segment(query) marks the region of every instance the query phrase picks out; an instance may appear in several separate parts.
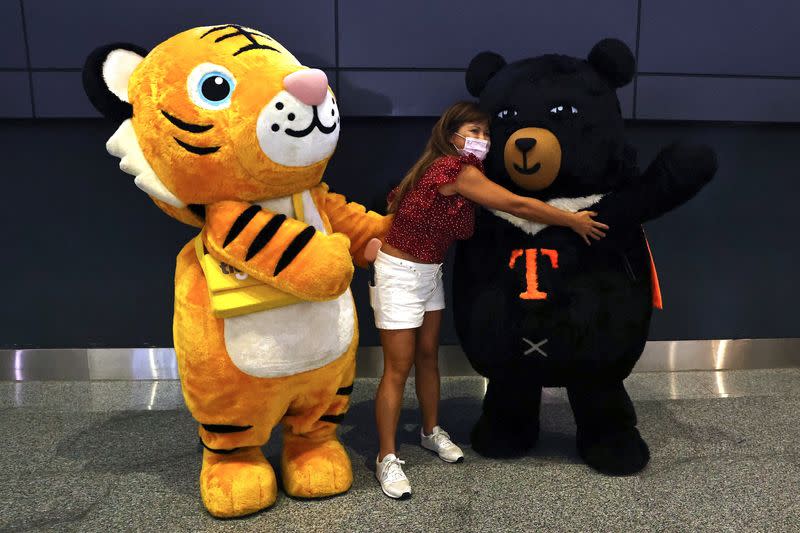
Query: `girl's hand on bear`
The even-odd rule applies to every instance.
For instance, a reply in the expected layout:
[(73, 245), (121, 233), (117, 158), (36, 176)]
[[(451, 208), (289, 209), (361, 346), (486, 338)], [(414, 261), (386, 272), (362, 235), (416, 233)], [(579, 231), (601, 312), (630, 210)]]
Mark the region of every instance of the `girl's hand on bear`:
[(588, 237), (598, 240), (606, 236), (605, 231), (609, 230), (609, 226), (594, 220), (593, 217), (597, 216), (597, 213), (592, 211), (580, 211), (571, 215), (572, 221), (570, 227), (585, 241), (587, 245), (592, 245)]

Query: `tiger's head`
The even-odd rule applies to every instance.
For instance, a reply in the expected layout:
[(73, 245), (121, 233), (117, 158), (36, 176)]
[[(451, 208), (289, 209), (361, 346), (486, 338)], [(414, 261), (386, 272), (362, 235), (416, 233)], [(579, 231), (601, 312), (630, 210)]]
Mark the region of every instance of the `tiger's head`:
[(107, 151), (120, 158), (120, 169), (135, 176), (135, 182), (165, 213), (193, 225), (202, 225), (203, 205), (225, 200), (254, 202), (293, 194), (317, 185), (338, 141), (340, 119), (336, 101), (323, 71), (304, 67), (286, 48), (265, 33), (237, 25), (191, 28), (157, 45), (149, 53), (131, 44), (112, 44), (97, 49), (88, 57), (83, 73), (84, 88), (95, 107), (104, 115), (123, 123), (107, 143)]

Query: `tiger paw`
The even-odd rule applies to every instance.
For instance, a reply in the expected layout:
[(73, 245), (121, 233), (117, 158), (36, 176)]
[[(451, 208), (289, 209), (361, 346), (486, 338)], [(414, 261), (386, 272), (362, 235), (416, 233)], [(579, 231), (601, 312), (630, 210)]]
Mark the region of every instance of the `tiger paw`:
[(257, 512), (274, 504), (277, 497), (277, 488), (275, 472), (258, 447), (248, 447), (230, 454), (219, 454), (204, 450), (203, 455), (203, 463), (200, 478), (200, 489), (203, 503), (211, 515), (221, 518), (239, 517)]
[(341, 443), (333, 436), (324, 440), (314, 440), (287, 434), (284, 440), (284, 447), (282, 457), (282, 474), (285, 492), (291, 496), (303, 498), (319, 498), (344, 493), (351, 487), (353, 478), (350, 459)]

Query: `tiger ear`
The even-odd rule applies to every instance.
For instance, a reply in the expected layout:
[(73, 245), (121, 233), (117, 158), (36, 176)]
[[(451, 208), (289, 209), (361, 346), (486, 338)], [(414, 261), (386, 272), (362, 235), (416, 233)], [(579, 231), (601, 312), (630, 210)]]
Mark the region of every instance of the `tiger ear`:
[(85, 63), (82, 74), (84, 89), (91, 102), (98, 111), (106, 117), (121, 122), (132, 116), (132, 107), (129, 101), (127, 88), (130, 77), (135, 69), (147, 54), (146, 50), (134, 45), (126, 43), (114, 43), (96, 49), (88, 57)]

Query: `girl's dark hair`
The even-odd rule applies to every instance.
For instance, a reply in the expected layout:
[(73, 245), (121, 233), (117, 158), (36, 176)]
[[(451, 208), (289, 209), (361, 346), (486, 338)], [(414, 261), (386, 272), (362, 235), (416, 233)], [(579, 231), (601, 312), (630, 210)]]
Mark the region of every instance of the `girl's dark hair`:
[(433, 127), (431, 135), (421, 156), (404, 177), (396, 189), (395, 193), (388, 204), (387, 213), (395, 213), (406, 193), (413, 188), (428, 168), (437, 158), (448, 155), (458, 155), (456, 149), (450, 141), (451, 136), (460, 129), (463, 124), (471, 122), (489, 122), (489, 115), (480, 109), (475, 102), (462, 101), (454, 104), (445, 111)]

